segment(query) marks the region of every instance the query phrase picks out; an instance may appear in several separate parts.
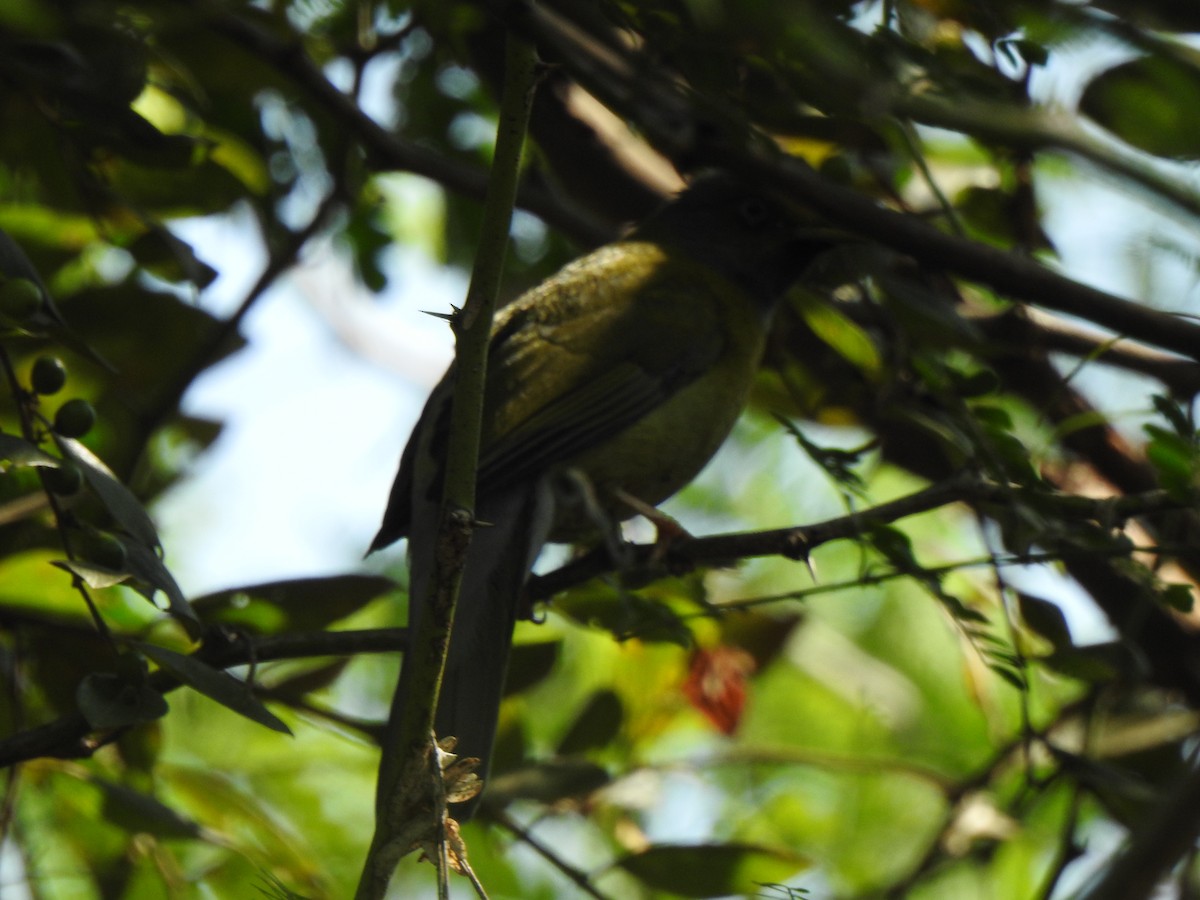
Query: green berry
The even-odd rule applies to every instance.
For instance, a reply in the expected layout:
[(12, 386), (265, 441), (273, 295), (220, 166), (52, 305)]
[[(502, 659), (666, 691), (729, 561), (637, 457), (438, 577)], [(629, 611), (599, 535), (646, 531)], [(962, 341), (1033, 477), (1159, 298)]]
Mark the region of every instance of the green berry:
[(22, 321), (30, 317), (40, 308), (42, 301), (41, 290), (35, 282), (22, 278), (13, 278), (0, 283), (0, 312), (12, 320)]
[(69, 438), (77, 438), (86, 434), (94, 426), (96, 419), (96, 414), (93, 406), (86, 400), (77, 398), (66, 401), (57, 411), (54, 420), (54, 429), (59, 435)]
[(55, 357), (43, 356), (35, 360), (31, 374), (31, 381), (33, 389), (37, 394), (50, 395), (57, 393), (65, 385), (67, 374), (66, 369), (61, 360)]
[(73, 463), (65, 461), (57, 467), (43, 469), (44, 484), (47, 490), (56, 495), (63, 496), (70, 496), (78, 492), (83, 486), (84, 478), (81, 469)]

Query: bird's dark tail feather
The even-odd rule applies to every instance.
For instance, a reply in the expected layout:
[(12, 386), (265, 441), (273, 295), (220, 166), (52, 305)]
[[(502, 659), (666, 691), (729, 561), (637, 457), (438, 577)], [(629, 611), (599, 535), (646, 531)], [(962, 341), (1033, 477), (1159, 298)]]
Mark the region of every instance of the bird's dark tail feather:
[[(443, 681), (435, 719), (435, 732), (439, 739), (453, 735), (457, 740), (456, 755), (481, 759), (477, 774), (486, 779), (494, 740), (520, 595), (533, 562), (546, 539), (552, 517), (552, 501), (547, 489), (526, 484), (483, 499), (475, 515), (482, 524), (473, 534), (464, 571)], [(410, 634), (423, 610), (415, 598), (426, 596), (432, 575), (433, 536), (420, 527), (427, 523), (417, 520), (410, 541), (411, 567)], [(478, 806), (479, 798), (452, 807), (452, 813), (459, 822), (468, 819)], [(400, 679), (397, 699), (406, 700), (408, 690), (407, 661)]]

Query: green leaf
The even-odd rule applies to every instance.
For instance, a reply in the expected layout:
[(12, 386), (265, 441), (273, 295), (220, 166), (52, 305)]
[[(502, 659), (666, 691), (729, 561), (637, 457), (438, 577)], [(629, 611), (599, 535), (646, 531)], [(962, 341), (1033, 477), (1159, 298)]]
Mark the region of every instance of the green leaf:
[(729, 843), (687, 846), (675, 845), (658, 845), (640, 853), (632, 854), (619, 860), (617, 865), (637, 878), (650, 888), (692, 898), (720, 897), (730, 895), (754, 895), (761, 884), (782, 882), (811, 865), (804, 857), (759, 846)]
[(1173, 432), (1148, 424), (1145, 429), (1151, 438), (1145, 448), (1146, 457), (1156, 469), (1160, 482), (1165, 489), (1176, 494), (1186, 494), (1194, 486), (1197, 467), (1197, 449), (1191, 441)]
[(619, 733), (624, 719), (624, 708), (619, 696), (612, 690), (606, 689), (595, 692), (589, 699), (559, 743), (557, 752), (561, 755), (579, 754), (591, 749), (605, 746)]
[(609, 784), (611, 779), (606, 770), (596, 764), (580, 760), (550, 760), (524, 767), (493, 777), (489, 782), (484, 801), (490, 805), (502, 806), (519, 799), (535, 801), (544, 804), (552, 804), (565, 799), (585, 796)]
[(1093, 79), (1084, 90), (1080, 103), (1081, 111), (1124, 141), (1151, 154), (1178, 159), (1194, 159), (1200, 157), (1200, 133), (1195, 126), (1195, 110), (1200, 108), (1200, 68), (1191, 62), (1165, 56), (1147, 56), (1109, 68)]
[(1194, 594), (1191, 585), (1180, 583), (1174, 583), (1165, 586), (1160, 592), (1161, 602), (1182, 613), (1191, 613), (1194, 605)]
[[(618, 591), (601, 581), (597, 580), (563, 593), (555, 598), (555, 610), (580, 623), (608, 630), (620, 641), (634, 637), (645, 642), (665, 642), (687, 647), (692, 644), (692, 633), (687, 624), (667, 602), (642, 596), (630, 591)], [(672, 583), (668, 579), (657, 583), (656, 588), (662, 591), (669, 591)]]
[(883, 363), (878, 349), (866, 331), (827, 300), (807, 294), (802, 294), (797, 305), (805, 322), (818, 337), (847, 361), (855, 366), (871, 379), (875, 379), (882, 373)]
[(196, 659), (161, 647), (136, 641), (133, 646), (162, 668), (184, 683), (225, 707), (275, 731), (290, 735), (291, 731), (285, 723), (268, 710), (264, 704), (253, 696), (249, 685)]
[(312, 631), (321, 630), (361, 609), (369, 603), (398, 589), (396, 582), (383, 576), (356, 574), (285, 580), (226, 589), (194, 599), (190, 606), (203, 622), (235, 625), (260, 633), (274, 633), (280, 631)]
[(129, 788), (100, 778), (90, 778), (91, 782), (99, 788), (103, 795), (102, 813), (107, 820), (133, 834), (148, 834), (165, 839), (197, 839), (203, 836), (202, 828), (195, 822), (183, 816), (153, 796)]
[(61, 465), (60, 460), (44, 452), (36, 445), (20, 437), (6, 433), (0, 433), (0, 458), (17, 467), (57, 467)]
[[(998, 406), (987, 404), (978, 404), (971, 407), (972, 414), (982, 423), (994, 429), (1011, 430), (1014, 426), (1011, 416), (1007, 410)], [(992, 391), (997, 386), (994, 384), (995, 374), (981, 372), (976, 375), (987, 376), (985, 380), (993, 381)]]
[(1039, 661), (1052, 670), (1068, 677), (1096, 684), (1107, 684), (1122, 676), (1131, 676), (1138, 671), (1140, 664), (1131, 654), (1128, 648), (1118, 643), (1092, 645), (1059, 650)]
[(104, 730), (117, 728), (158, 719), (168, 713), (168, 705), (162, 694), (152, 688), (144, 679), (132, 679), (109, 673), (92, 672), (83, 678), (76, 691), (76, 701), (78, 708), (93, 729)]
[(154, 593), (160, 589), (167, 597), (169, 614), (182, 624), (192, 638), (197, 638), (202, 632), (201, 623), (176, 581), (155, 549), (133, 541), (122, 541), (126, 551), (126, 567), (128, 572), (150, 589), (146, 596), (152, 603)]
[(130, 577), (129, 573), (106, 568), (88, 562), (73, 560), (53, 560), (50, 564), (78, 576), (88, 587), (99, 590), (117, 585), (127, 581)]
[(1152, 398), (1153, 407), (1172, 425), (1177, 435), (1190, 439), (1195, 433), (1195, 428), (1187, 412), (1171, 397), (1156, 394)]
[(561, 641), (553, 640), (540, 640), (536, 642), (518, 644), (513, 647), (510, 655), (508, 671), (505, 679), (504, 690), (505, 696), (519, 693), (532, 686), (543, 681), (550, 675), (558, 661), (561, 650)]
[(1029, 628), (1050, 642), (1056, 650), (1063, 650), (1072, 646), (1070, 631), (1064, 614), (1058, 605), (1042, 598), (1019, 591), (1017, 597), (1021, 618)]
[(65, 455), (79, 466), (87, 482), (116, 521), (127, 533), (147, 547), (159, 547), (157, 531), (149, 515), (140, 502), (126, 486), (122, 484), (101, 460), (79, 441), (69, 438), (59, 438), (58, 442)]
[(142, 268), (165, 280), (175, 282), (188, 281), (202, 288), (208, 286), (217, 276), (217, 272), (197, 257), (190, 245), (177, 237), (165, 228), (159, 227), (146, 231), (125, 249), (135, 257)]

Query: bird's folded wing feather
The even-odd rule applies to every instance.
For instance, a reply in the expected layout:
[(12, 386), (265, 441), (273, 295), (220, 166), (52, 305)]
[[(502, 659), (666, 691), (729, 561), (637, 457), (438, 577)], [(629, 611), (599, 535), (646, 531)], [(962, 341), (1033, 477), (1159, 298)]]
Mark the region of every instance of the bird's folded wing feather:
[(671, 271), (669, 286), (653, 270), (634, 291), (600, 291), (592, 284), (585, 310), (570, 310), (571, 329), (528, 321), (492, 347), (479, 477), (479, 491), (536, 476), (600, 444), (640, 420), (712, 366), (727, 343), (712, 284), (691, 264), (681, 264), (682, 272)]

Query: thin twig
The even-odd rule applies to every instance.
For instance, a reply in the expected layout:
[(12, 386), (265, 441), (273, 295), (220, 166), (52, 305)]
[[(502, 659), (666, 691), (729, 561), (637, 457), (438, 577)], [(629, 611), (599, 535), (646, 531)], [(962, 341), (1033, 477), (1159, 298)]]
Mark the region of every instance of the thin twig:
[(587, 873), (567, 861), (502, 810), (495, 810), (490, 813), (489, 818), (510, 832), (537, 853), (584, 892), (597, 900), (607, 900), (606, 896), (593, 885)]

